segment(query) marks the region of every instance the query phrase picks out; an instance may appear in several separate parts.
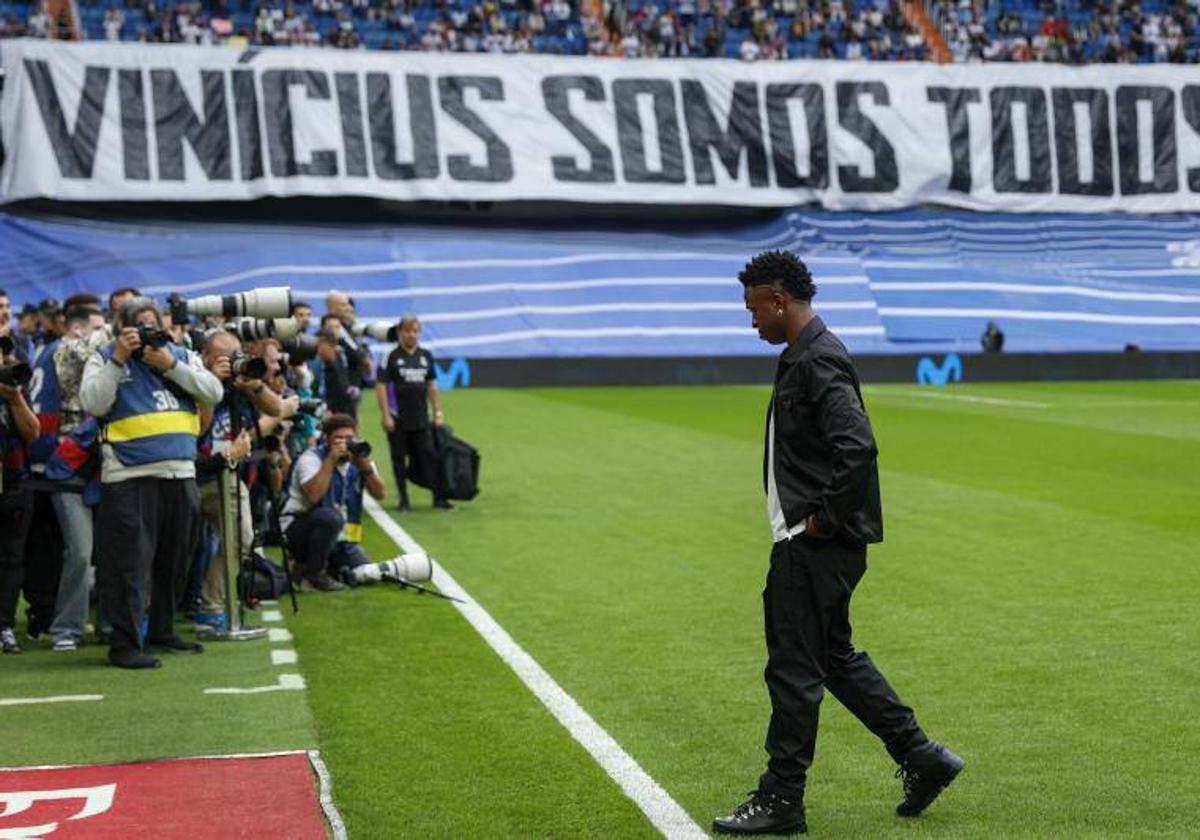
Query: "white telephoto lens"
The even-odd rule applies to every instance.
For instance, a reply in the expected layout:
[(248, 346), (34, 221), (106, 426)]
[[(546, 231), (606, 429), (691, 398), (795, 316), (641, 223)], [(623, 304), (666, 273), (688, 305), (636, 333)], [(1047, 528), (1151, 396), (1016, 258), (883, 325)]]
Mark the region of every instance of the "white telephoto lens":
[(429, 556), (423, 552), (411, 552), (399, 556), (395, 561), (402, 578), (411, 582), (422, 582), (430, 580), (432, 576), (432, 566)]
[(290, 339), (299, 334), (299, 327), (294, 318), (276, 318), (270, 321), (271, 325), (271, 336), (282, 341)]
[(287, 287), (271, 287), (252, 290), (241, 294), (244, 313), (238, 313), (248, 315), (258, 318), (287, 318), (291, 315), (292, 301), (291, 289)]

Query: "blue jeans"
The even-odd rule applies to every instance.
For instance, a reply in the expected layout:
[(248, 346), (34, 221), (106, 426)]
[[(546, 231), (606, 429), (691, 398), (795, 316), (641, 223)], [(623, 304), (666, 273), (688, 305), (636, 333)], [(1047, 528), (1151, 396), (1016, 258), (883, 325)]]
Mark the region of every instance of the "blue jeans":
[(88, 614), (89, 592), (89, 573), (93, 544), (93, 511), (83, 501), (82, 494), (74, 492), (55, 492), (50, 498), (58, 519), (64, 542), (63, 564), (58, 588), (54, 620), (49, 631), (55, 639), (69, 637), (79, 642), (83, 638)]

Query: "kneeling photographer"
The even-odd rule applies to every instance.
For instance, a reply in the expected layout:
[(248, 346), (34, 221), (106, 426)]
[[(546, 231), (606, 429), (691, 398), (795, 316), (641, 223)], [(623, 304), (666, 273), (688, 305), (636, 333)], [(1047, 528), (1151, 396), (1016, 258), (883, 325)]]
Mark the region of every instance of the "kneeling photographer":
[(347, 414), (331, 414), (323, 421), (321, 442), (301, 455), (295, 462), (288, 483), (287, 496), (281, 516), (281, 528), (308, 587), (322, 591), (336, 591), (347, 587), (329, 575), (330, 571), (353, 582), (379, 577), (356, 576), (351, 569), (372, 565), (360, 546), (364, 488), (378, 501), (385, 496), (385, 485), (371, 458), (369, 444), (355, 439), (356, 421)]
[(101, 496), (95, 515), (95, 550), (102, 615), (112, 624), (109, 657), (112, 664), (127, 668), (158, 668), (160, 661), (144, 652), (145, 645), (183, 653), (200, 652), (202, 646), (179, 637), (174, 631), (174, 610), (188, 560), (199, 531), (199, 494), (194, 478), (200, 424), (198, 405), (216, 405), (224, 395), (221, 381), (205, 368), (198, 355), (174, 344), (163, 330), (160, 312), (151, 298), (135, 297), (120, 306), (117, 340), (101, 348), (86, 363), (80, 391), (81, 407), (100, 421), (102, 445)]

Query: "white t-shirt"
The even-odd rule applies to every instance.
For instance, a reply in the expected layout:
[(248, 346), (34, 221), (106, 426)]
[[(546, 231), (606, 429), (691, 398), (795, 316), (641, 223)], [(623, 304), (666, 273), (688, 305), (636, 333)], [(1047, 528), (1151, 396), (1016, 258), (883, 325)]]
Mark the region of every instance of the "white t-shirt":
[[(293, 468), (292, 477), (287, 489), (287, 498), (280, 516), (280, 526), (285, 532), (296, 515), (306, 512), (314, 507), (303, 495), (302, 486), (313, 478), (321, 468), (322, 458), (315, 449), (309, 449), (300, 455)], [(350, 466), (348, 461), (338, 465), (337, 470), (344, 478), (347, 474)]]
[(790, 539), (801, 534), (806, 530), (804, 521), (789, 529), (782, 509), (775, 477), (774, 461), (775, 433), (774, 412), (772, 407), (769, 421), (768, 440), (768, 448), (767, 513), (772, 533), (773, 542), (779, 542)]

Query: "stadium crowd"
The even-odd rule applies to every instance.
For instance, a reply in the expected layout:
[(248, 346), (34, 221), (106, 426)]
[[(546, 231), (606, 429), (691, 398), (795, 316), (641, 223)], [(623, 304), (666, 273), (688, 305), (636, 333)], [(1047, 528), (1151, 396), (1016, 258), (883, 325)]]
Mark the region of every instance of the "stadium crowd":
[[(584, 54), (625, 57), (729, 57), (747, 61), (806, 58), (862, 60), (922, 60), (934, 57), (930, 45), (904, 12), (904, 0), (633, 0), (605, 3), (603, 14), (592, 14), (578, 0), (191, 0), (79, 0), (82, 37), (95, 40), (205, 44), (318, 46), (447, 52)], [(1200, 59), (1200, 0), (938, 0), (926, 5), (954, 61), (1055, 62), (1076, 64), (1092, 62), (1194, 62)], [(47, 11), (46, 1), (6, 2), (0, 3), (0, 37), (50, 37), (60, 28)]]
[[(221, 636), (230, 630), (231, 604), (280, 595), (290, 577), (261, 553), (265, 546), (282, 546), (289, 568), (304, 590), (337, 591), (363, 582), (427, 580), (428, 559), (414, 554), (373, 563), (359, 545), (365, 493), (383, 500), (389, 491), (357, 426), (361, 398), (373, 391), (389, 443), (400, 510), (409, 510), (408, 479), (431, 488), (435, 507), (450, 508), (434, 442), (444, 422), (431, 353), (420, 346), (420, 321), (409, 315), (394, 325), (360, 323), (351, 297), (332, 290), (318, 324), (307, 302), (290, 303), (291, 319), (234, 318), (226, 298), (209, 297), (210, 311), (189, 310), (186, 300), (165, 308), (131, 287), (107, 295), (75, 294), (63, 302), (26, 303), (15, 315), (7, 292), (0, 291), (0, 433), (0, 646), (5, 654), (21, 653), (17, 604), (24, 595), (27, 639), (50, 638), (54, 651), (75, 651), (92, 633), (109, 645), (109, 661), (126, 668), (158, 667), (153, 651), (201, 652), (201, 644), (176, 634), (178, 613), (194, 622), (196, 634)], [(366, 333), (397, 343), (383, 364), (376, 364)], [(231, 581), (223, 540), (228, 532), (238, 580)], [(288, 293), (275, 290), (275, 306), (289, 310)]]

